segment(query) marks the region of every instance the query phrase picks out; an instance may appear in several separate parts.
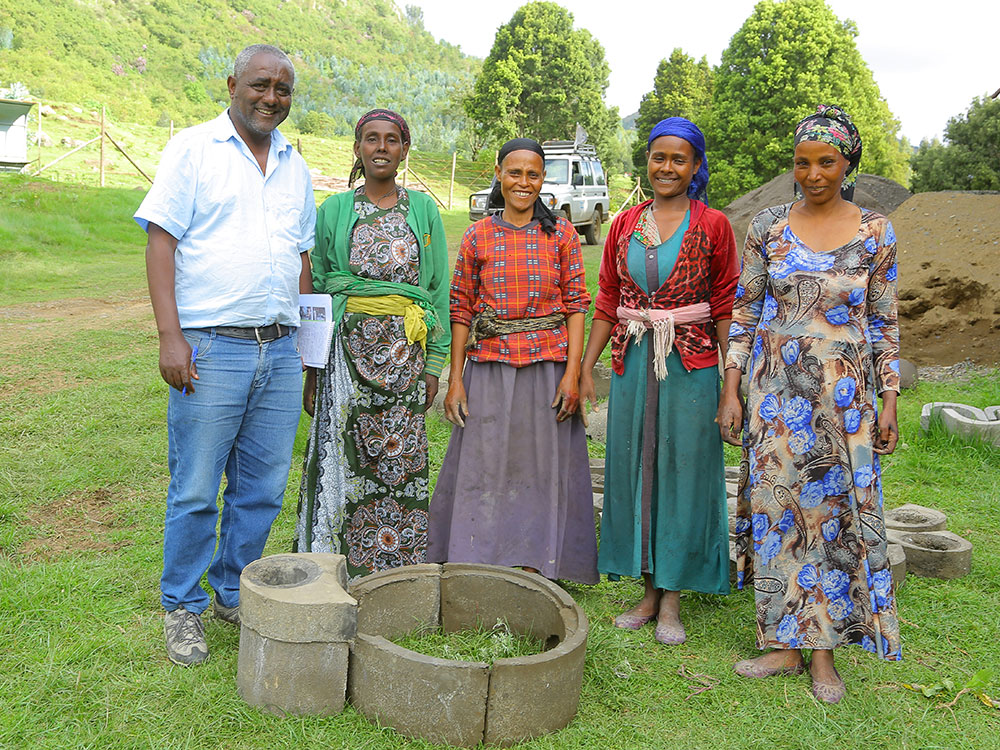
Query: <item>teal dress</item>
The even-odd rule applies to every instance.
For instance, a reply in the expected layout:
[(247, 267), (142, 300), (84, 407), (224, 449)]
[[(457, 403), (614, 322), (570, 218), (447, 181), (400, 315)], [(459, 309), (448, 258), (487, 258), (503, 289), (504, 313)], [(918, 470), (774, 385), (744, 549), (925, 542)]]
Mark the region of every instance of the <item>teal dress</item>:
[[(715, 419), (719, 394), (719, 379), (717, 367), (686, 370), (675, 348), (666, 359), (668, 377), (658, 382), (654, 375), (650, 334), (637, 343), (631, 342), (625, 351), (623, 375), (612, 375), (609, 406), (604, 504), (597, 569), (612, 579), (649, 573), (656, 588), (719, 594), (729, 593), (728, 517), (726, 507), (722, 443)], [(627, 266), (632, 279), (648, 294), (668, 282), (690, 222), (690, 211), (676, 232), (663, 243), (649, 248), (632, 236), (628, 249)]]

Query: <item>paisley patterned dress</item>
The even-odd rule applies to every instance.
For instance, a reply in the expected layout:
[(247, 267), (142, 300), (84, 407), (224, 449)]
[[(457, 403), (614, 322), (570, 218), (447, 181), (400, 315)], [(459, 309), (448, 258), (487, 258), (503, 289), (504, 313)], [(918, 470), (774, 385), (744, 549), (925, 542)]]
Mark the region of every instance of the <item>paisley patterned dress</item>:
[[(296, 551), (344, 553), (351, 579), (383, 569), (424, 562), (426, 552), (428, 494), (428, 446), (423, 411), (426, 389), (423, 377), (424, 351), (419, 343), (408, 344), (402, 316), (347, 313), (335, 334), (327, 366), (318, 377), (314, 424), (309, 438), (300, 494)], [(383, 210), (368, 200), (362, 187), (356, 191), (354, 209), (360, 217), (351, 234), (350, 271), (359, 276), (398, 283), (418, 284), (419, 244), (406, 222), (408, 199), (405, 189), (398, 189), (396, 206)]]
[(879, 456), (871, 450), (877, 430), (877, 393), (899, 390), (895, 234), (887, 218), (863, 208), (859, 232), (850, 242), (829, 252), (815, 252), (800, 241), (789, 226), (790, 204), (765, 210), (754, 218), (747, 237), (733, 315), (727, 364), (749, 372), (737, 517), (738, 586), (748, 583), (753, 572), (759, 648), (830, 648), (853, 643), (885, 659), (901, 659), (899, 631), (883, 518)]

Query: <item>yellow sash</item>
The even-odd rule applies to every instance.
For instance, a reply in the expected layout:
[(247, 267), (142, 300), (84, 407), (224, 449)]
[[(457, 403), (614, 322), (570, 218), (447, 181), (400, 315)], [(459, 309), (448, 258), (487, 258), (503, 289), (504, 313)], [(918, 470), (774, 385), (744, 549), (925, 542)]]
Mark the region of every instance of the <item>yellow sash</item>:
[(404, 329), (409, 343), (419, 342), (426, 352), (426, 347), (428, 330), (424, 318), (424, 310), (407, 297), (400, 295), (386, 295), (373, 297), (359, 296), (347, 296), (345, 312), (350, 313), (361, 313), (380, 316), (389, 315), (397, 315), (404, 317)]

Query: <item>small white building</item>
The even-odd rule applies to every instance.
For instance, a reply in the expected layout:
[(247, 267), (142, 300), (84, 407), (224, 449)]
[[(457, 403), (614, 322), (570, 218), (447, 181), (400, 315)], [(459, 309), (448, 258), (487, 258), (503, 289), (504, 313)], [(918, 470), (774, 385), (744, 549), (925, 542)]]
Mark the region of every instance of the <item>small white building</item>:
[(27, 122), (28, 114), (34, 102), (0, 99), (0, 171), (21, 171), (29, 162), (27, 155)]

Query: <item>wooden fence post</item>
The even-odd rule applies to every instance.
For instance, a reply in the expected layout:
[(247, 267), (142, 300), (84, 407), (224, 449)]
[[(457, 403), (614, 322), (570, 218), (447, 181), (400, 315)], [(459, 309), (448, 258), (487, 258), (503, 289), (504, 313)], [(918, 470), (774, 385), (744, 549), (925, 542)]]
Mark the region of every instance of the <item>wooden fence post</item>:
[(452, 210), (456, 166), (457, 156), (457, 151), (453, 151), (453, 155), (451, 169), (450, 187), (449, 191), (448, 210)]
[(105, 152), (104, 147), (104, 137), (106, 133), (105, 124), (105, 108), (102, 104), (101, 115), (101, 128), (100, 133), (101, 137), (100, 142), (99, 173), (99, 181), (100, 187), (105, 187), (105, 160), (104, 156)]
[(409, 168), (408, 164), (409, 162), (409, 155), (407, 154), (404, 164), (404, 169), (402, 177), (402, 186), (405, 190), (406, 187)]
[(169, 128), (169, 138), (172, 139), (174, 134), (174, 122), (171, 118)]
[(42, 166), (42, 102), (40, 98), (37, 103), (38, 109), (37, 113), (38, 119), (36, 139), (38, 155), (38, 169), (40, 170)]

